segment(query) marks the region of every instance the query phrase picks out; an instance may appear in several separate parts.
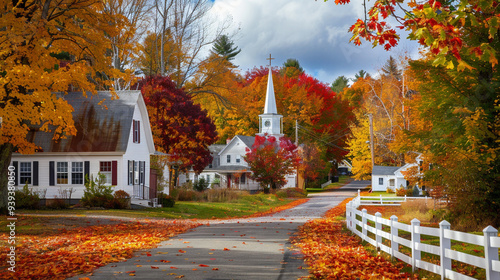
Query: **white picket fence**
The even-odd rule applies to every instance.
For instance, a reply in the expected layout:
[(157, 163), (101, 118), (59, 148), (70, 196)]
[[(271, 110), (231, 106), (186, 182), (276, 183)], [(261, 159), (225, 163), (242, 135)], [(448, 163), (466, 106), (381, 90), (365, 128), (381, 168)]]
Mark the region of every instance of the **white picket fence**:
[[(346, 219), (347, 227), (354, 233), (372, 245), (393, 257), (412, 265), (413, 271), (421, 269), (441, 275), (441, 279), (448, 279), (469, 280), (476, 279), (452, 270), (452, 260), (468, 264), (485, 269), (487, 280), (500, 280), (500, 263), (499, 258), (500, 238), (496, 229), (491, 226), (486, 227), (483, 231), (484, 236), (450, 230), (450, 223), (443, 221), (439, 224), (439, 228), (435, 228), (420, 226), (420, 221), (416, 219), (411, 220), (411, 225), (398, 222), (398, 218), (394, 215), (389, 219), (382, 218), (380, 212), (373, 215), (367, 214), (366, 209), (356, 210), (365, 199), (359, 196), (346, 205)], [(484, 257), (480, 257), (453, 250), (451, 246), (452, 240), (456, 242), (474, 244), (484, 248)], [(439, 265), (422, 260), (421, 255), (423, 251), (440, 257)], [(422, 243), (421, 235), (439, 237), (439, 246)], [(411, 255), (406, 255), (400, 251), (399, 244), (411, 249)], [(399, 236), (399, 230), (408, 232), (412, 238), (408, 239)], [(384, 206), (395, 202), (387, 198), (379, 198)], [(383, 239), (388, 245), (384, 245)]]

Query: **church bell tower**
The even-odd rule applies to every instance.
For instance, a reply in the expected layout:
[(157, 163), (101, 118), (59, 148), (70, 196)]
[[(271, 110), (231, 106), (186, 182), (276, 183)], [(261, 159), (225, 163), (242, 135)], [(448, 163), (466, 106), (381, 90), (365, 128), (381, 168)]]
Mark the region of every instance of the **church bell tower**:
[(275, 96), (272, 77), (271, 64), (271, 60), (273, 59), (270, 54), (269, 59), (269, 70), (267, 87), (265, 103), (264, 109), (264, 113), (259, 116), (259, 135), (264, 136), (262, 135), (274, 136), (277, 138), (283, 137), (282, 120), (283, 116), (279, 114), (278, 115)]

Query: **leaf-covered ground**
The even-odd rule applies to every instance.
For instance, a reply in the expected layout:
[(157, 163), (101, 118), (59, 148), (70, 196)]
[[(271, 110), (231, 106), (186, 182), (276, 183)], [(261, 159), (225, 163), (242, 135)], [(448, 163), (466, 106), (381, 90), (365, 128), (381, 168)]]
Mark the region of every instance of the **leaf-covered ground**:
[[(70, 276), (86, 272), (90, 272), (94, 269), (112, 262), (123, 261), (131, 257), (134, 251), (143, 249), (152, 248), (161, 241), (183, 232), (199, 224), (187, 221), (142, 221), (140, 222), (123, 222), (116, 224), (95, 225), (67, 230), (63, 228), (56, 233), (48, 235), (41, 233), (36, 235), (24, 234), (17, 236), (16, 251), (17, 255), (16, 270), (15, 274), (3, 268), (0, 272), (0, 279), (64, 279)], [(6, 254), (1, 254), (0, 262), (6, 265)]]
[(339, 205), (329, 210), (322, 219), (311, 220), (299, 228), (299, 234), (297, 238), (293, 240), (293, 244), (301, 249), (313, 279), (406, 279), (411, 279), (412, 275), (401, 272), (405, 265), (403, 264), (394, 264), (380, 256), (374, 256), (365, 250), (358, 237), (343, 229), (343, 222), (336, 218), (345, 213), (345, 205), (350, 199), (344, 201)]
[[(97, 268), (113, 262), (124, 261), (132, 256), (133, 252), (156, 247), (159, 242), (184, 232), (201, 224), (195, 220), (161, 220), (157, 219), (130, 221), (111, 219), (103, 217), (59, 217), (19, 216), (16, 224), (17, 228), (16, 241), (16, 273), (7, 270), (7, 250), (0, 254), (0, 279), (64, 279), (78, 274), (90, 272)], [(299, 199), (285, 205), (275, 207), (267, 211), (250, 215), (253, 217), (266, 215), (282, 211), (296, 206), (307, 201), (307, 199)], [(4, 231), (0, 234), (0, 246), (8, 249), (11, 245), (7, 244), (8, 233)], [(6, 220), (5, 216), (2, 220)]]

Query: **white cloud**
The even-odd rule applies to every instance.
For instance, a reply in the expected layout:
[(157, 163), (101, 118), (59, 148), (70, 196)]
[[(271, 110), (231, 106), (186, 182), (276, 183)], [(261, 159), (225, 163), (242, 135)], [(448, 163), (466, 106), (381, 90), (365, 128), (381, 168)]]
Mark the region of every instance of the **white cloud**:
[[(322, 81), (330, 84), (339, 76), (353, 77), (361, 68), (373, 74), (383, 65), (390, 55), (397, 56), (402, 54), (401, 46), (388, 53), (381, 47), (373, 49), (370, 43), (365, 43), (360, 47), (348, 42), (352, 34), (348, 32), (349, 27), (354, 23), (356, 19), (362, 17), (363, 9), (361, 3), (356, 1), (346, 6), (335, 5), (333, 0), (328, 1), (298, 0), (215, 0), (212, 13), (218, 18), (232, 17), (235, 28), (241, 28), (234, 40), (235, 44), (243, 50), (236, 57), (234, 62), (243, 71), (268, 64), (266, 59), (271, 53), (274, 58), (273, 65), (282, 65), (285, 60), (289, 58), (298, 59), (302, 67), (310, 74)], [(416, 48), (413, 43), (407, 50), (413, 53)]]

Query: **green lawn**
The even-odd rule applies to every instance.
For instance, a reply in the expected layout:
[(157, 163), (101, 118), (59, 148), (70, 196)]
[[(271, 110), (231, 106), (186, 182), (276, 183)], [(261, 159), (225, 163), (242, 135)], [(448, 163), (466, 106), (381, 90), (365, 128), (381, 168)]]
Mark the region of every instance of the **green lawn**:
[(367, 195), (367, 196), (371, 196), (380, 197), (381, 194), (384, 197), (397, 197), (395, 193), (388, 193), (384, 191), (375, 191), (377, 192), (372, 192)]
[(306, 188), (306, 189), (308, 193), (321, 192), (323, 191), (337, 189), (343, 186), (348, 183), (352, 180), (349, 176), (343, 176), (339, 177), (339, 182), (332, 183), (327, 186), (324, 188)]
[(177, 201), (174, 207), (170, 208), (151, 208), (136, 210), (123, 210), (119, 209), (97, 210), (68, 209), (66, 210), (19, 210), (18, 214), (68, 214), (81, 216), (83, 217), (93, 215), (103, 215), (139, 218), (148, 218), (187, 219), (211, 219), (220, 218), (239, 217), (251, 215), (261, 212), (265, 212), (273, 208), (285, 205), (293, 201), (293, 199), (279, 199), (273, 195), (259, 194), (245, 196), (230, 202), (195, 202)]

